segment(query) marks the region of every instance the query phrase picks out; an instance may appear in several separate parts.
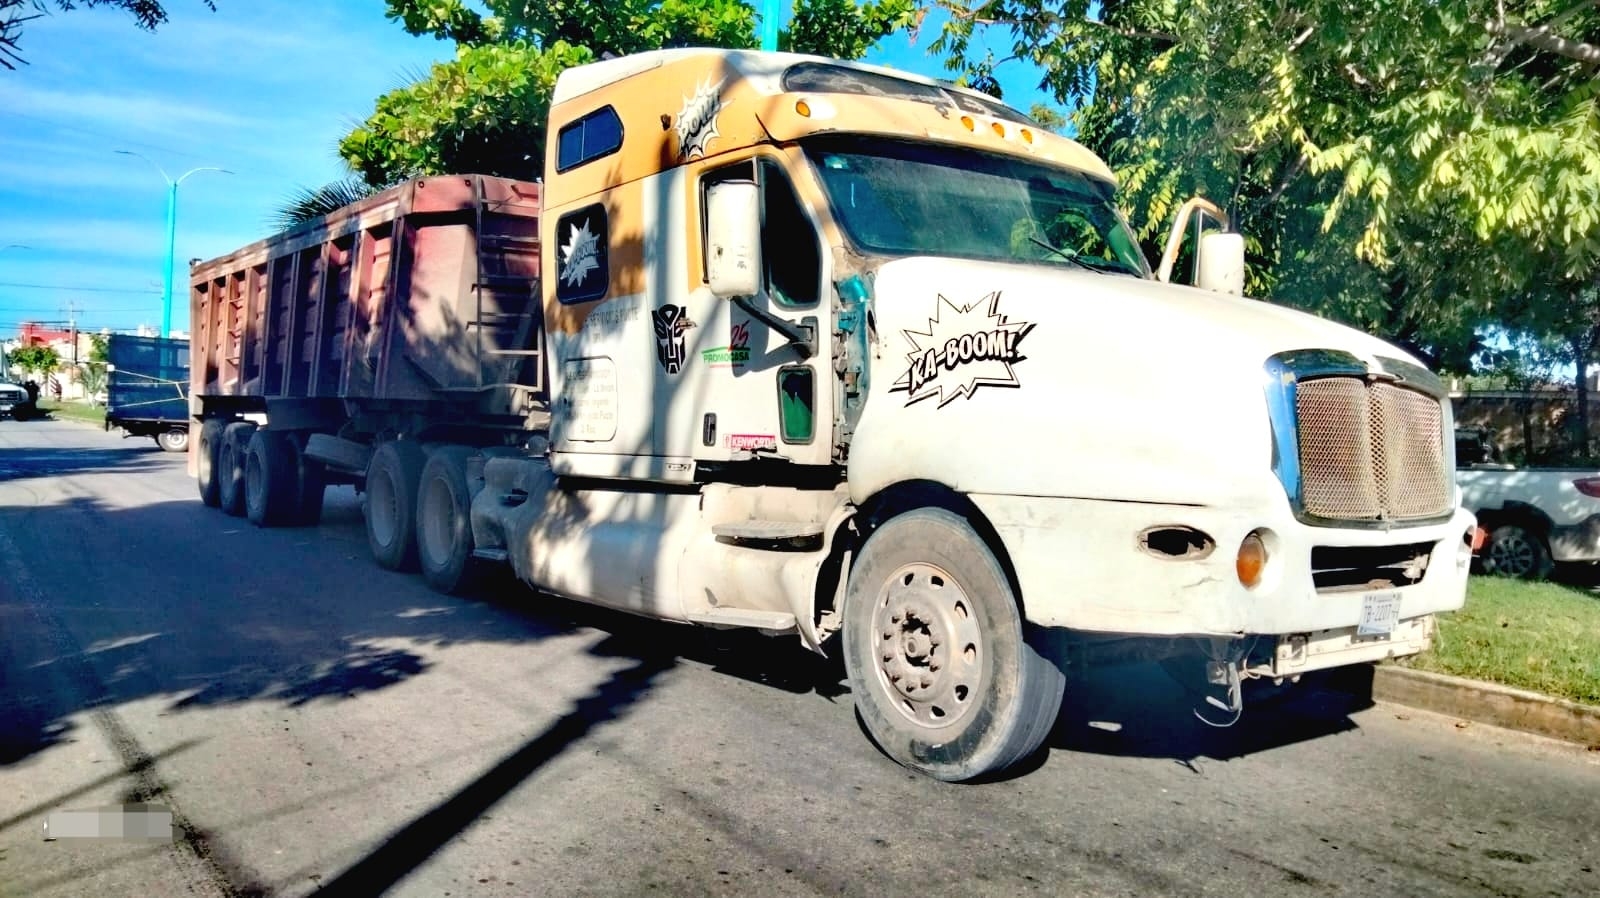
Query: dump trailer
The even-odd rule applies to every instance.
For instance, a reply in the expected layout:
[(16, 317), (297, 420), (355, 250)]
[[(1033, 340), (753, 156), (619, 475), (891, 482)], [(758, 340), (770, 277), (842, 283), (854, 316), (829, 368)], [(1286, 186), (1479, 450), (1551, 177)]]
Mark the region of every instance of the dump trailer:
[(113, 334), (107, 337), (106, 429), (119, 428), (127, 435), (152, 437), (161, 448), (170, 452), (186, 452), (188, 444), (189, 416), (189, 342), (185, 339)]
[(379, 478), (371, 509), (373, 551), (388, 565), (408, 564), (414, 552), (410, 494), (393, 495), (391, 489), (413, 490), (427, 450), (446, 444), (465, 450), (521, 445), (547, 422), (539, 299), (539, 186), (500, 178), (462, 176), (418, 179), (386, 190), (316, 221), (191, 268), (193, 359), (191, 411), (200, 431), (189, 460), (204, 502), (263, 526), (319, 520), (325, 485), (349, 482), (366, 489), (373, 464), (394, 476)]
[(202, 499), (261, 523), (307, 519), (330, 478), (366, 489), (366, 532), (376, 561), (389, 568), (417, 567), (436, 590), (466, 591), (486, 567), (503, 565), (540, 591), (682, 624), (783, 634), (841, 659), (864, 729), (889, 758), (936, 778), (963, 781), (1013, 765), (1043, 744), (1077, 665), (1130, 657), (1160, 659), (1193, 680), (1197, 715), (1224, 726), (1243, 712), (1243, 684), (1413, 654), (1429, 646), (1435, 613), (1462, 606), (1474, 523), (1453, 482), (1452, 412), (1445, 386), (1416, 359), (1371, 335), (1243, 296), (1243, 239), (1204, 198), (1184, 203), (1154, 269), (1116, 205), (1116, 180), (1100, 158), (984, 94), (878, 67), (791, 54), (683, 48), (611, 59), (563, 71), (554, 88), (540, 185), (469, 176), (415, 180), (297, 231), (194, 268), (196, 470)]

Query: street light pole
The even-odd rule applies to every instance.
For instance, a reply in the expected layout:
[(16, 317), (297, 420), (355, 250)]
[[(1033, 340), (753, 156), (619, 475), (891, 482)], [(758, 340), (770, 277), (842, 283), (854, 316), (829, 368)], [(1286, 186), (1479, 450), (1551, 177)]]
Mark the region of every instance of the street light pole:
[(185, 179), (198, 172), (211, 171), (227, 174), (234, 174), (226, 169), (215, 167), (199, 167), (192, 169), (175, 179), (171, 178), (161, 166), (140, 153), (126, 150), (115, 150), (118, 154), (134, 156), (149, 162), (162, 176), (168, 185), (166, 216), (166, 246), (163, 270), (163, 304), (161, 337), (170, 337), (173, 298), (177, 201), (178, 188)]

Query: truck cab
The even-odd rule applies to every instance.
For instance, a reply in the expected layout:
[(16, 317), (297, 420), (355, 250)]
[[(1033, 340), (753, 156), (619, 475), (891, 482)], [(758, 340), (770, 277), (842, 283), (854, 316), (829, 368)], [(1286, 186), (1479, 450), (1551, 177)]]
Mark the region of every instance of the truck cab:
[(1014, 763), (1038, 748), (1059, 708), (1069, 658), (1127, 645), (1199, 653), (1219, 716), (1238, 718), (1241, 682), (1413, 654), (1429, 645), (1434, 614), (1463, 604), (1473, 522), (1453, 481), (1452, 413), (1443, 383), (1401, 350), (1355, 330), (1237, 294), (1244, 270), (1238, 234), (1212, 234), (1194, 247), (1200, 287), (1164, 283), (1171, 255), (1154, 272), (1117, 207), (1115, 179), (1100, 158), (985, 95), (886, 69), (791, 54), (688, 48), (613, 59), (564, 71), (555, 87), (543, 188), (542, 277), (551, 409), (548, 445), (488, 457), (470, 515), (475, 558), (503, 560), (540, 589), (671, 621), (794, 634), (813, 650), (842, 653), (858, 708), (871, 736), (894, 760), (942, 779), (964, 780)]

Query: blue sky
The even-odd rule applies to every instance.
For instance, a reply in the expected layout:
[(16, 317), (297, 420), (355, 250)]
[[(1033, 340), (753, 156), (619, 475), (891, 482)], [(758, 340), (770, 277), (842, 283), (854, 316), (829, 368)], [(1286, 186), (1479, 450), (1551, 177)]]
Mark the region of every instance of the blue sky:
[[(186, 259), (217, 256), (268, 235), (267, 217), (298, 187), (319, 185), (344, 175), (336, 141), (371, 110), (375, 98), (453, 52), (450, 44), (410, 36), (383, 16), (384, 0), (309, 3), (292, 0), (219, 0), (215, 14), (195, 0), (168, 0), (171, 21), (154, 34), (137, 31), (125, 14), (109, 9), (80, 9), (39, 18), (24, 26), (21, 50), (30, 64), (0, 75), (0, 247), (23, 243), (28, 249), (0, 248), (0, 338), (13, 336), (22, 320), (64, 321), (71, 304), (80, 327), (126, 329), (160, 322), (166, 184), (151, 161), (174, 177), (202, 165), (227, 168), (231, 175), (200, 171), (183, 182), (179, 195), (173, 327), (187, 330)], [(930, 20), (916, 46), (903, 34), (890, 37), (869, 60), (943, 78), (942, 66), (925, 51), (936, 31)], [(1037, 96), (1026, 71), (1014, 65), (1002, 73), (1008, 102), (1026, 110)], [(150, 161), (115, 153), (121, 148), (145, 155)]]

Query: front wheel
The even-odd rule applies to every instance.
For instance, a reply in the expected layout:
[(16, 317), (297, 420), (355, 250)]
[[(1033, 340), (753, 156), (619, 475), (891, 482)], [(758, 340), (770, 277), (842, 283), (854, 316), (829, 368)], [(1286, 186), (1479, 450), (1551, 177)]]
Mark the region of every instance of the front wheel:
[(1496, 528), (1490, 534), (1483, 552), (1485, 572), (1523, 579), (1542, 579), (1549, 575), (1553, 567), (1550, 553), (1541, 535), (1526, 527), (1518, 524), (1507, 524)]
[(941, 780), (962, 781), (1003, 770), (1034, 753), (1050, 732), (1060, 708), (1065, 680), (1059, 668), (1027, 642), (1019, 609), (1004, 572), (988, 547), (962, 518), (945, 509), (923, 508), (895, 517), (871, 534), (849, 576), (844, 612), (844, 661), (859, 715), (872, 739), (896, 762)]

